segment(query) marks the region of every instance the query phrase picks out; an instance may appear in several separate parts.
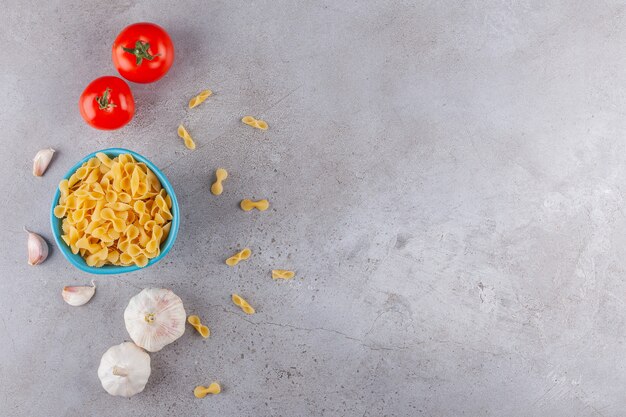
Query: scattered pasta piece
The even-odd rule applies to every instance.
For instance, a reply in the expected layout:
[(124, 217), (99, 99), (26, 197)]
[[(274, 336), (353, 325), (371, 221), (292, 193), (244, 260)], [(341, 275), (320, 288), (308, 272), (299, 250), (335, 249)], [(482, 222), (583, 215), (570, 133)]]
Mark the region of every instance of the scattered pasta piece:
[(60, 196), (58, 203), (54, 210), (54, 215), (62, 220), (62, 239), (70, 248), (72, 252), (83, 257), (88, 266), (100, 267), (107, 264), (146, 266), (150, 259), (157, 257), (160, 253), (160, 245), (167, 238), (173, 217), (171, 210), (172, 202), (154, 173), (144, 163), (137, 163), (130, 154), (122, 154), (112, 159), (102, 153), (98, 154), (86, 162), (68, 179), (62, 180), (59, 186)]
[(197, 398), (203, 398), (208, 394), (218, 394), (221, 392), (221, 388), (219, 384), (216, 382), (212, 382), (208, 387), (200, 386), (195, 387), (194, 392), (194, 396)]
[(194, 150), (196, 147), (195, 143), (190, 135), (182, 124), (180, 124), (177, 131), (179, 137), (181, 137), (184, 141), (185, 146), (190, 150)]
[(221, 168), (220, 168), (216, 170), (216, 179), (215, 183), (211, 186), (211, 193), (217, 196), (222, 194), (223, 190), (223, 187), (222, 182), (228, 177), (228, 173), (225, 169)]
[(267, 130), (269, 126), (268, 125), (265, 121), (258, 119), (255, 118), (251, 116), (246, 116), (241, 119), (243, 123), (253, 127), (256, 128), (263, 130)]
[(225, 262), (228, 266), (233, 266), (237, 265), (240, 261), (248, 259), (251, 255), (252, 251), (248, 248), (244, 248), (244, 249), (232, 256), (228, 258)]
[(196, 96), (192, 98), (189, 102), (189, 109), (191, 109), (197, 106), (203, 102), (210, 96), (214, 93), (212, 91), (207, 89), (202, 91)]
[(210, 331), (208, 327), (202, 324), (200, 318), (196, 315), (190, 315), (187, 320), (189, 324), (191, 324), (198, 332), (204, 338), (208, 338), (210, 334)]
[(272, 270), (272, 278), (275, 279), (290, 279), (294, 277), (295, 276), (295, 272), (294, 271), (286, 270)]
[(247, 199), (245, 199), (241, 201), (240, 206), (244, 211), (249, 211), (255, 208), (260, 211), (264, 211), (268, 209), (269, 208), (269, 204), (268, 200), (264, 199), (262, 200), (254, 201)]
[(232, 300), (234, 304), (238, 306), (247, 314), (251, 315), (255, 313), (255, 309), (245, 300), (243, 298), (236, 294), (232, 294)]

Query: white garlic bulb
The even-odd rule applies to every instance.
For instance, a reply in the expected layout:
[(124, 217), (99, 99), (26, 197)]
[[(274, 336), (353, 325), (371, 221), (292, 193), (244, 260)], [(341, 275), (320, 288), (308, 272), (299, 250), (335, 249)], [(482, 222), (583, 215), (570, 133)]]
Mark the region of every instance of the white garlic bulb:
[(150, 352), (157, 352), (180, 337), (185, 331), (186, 314), (181, 299), (170, 290), (153, 288), (148, 288), (143, 290), (131, 299), (124, 313), (126, 328), (133, 341), (139, 346)]
[(125, 342), (108, 349), (102, 357), (98, 372), (103, 388), (111, 395), (118, 396), (130, 397), (142, 391), (146, 385), (151, 372), (150, 361), (149, 355), (143, 350), (131, 342)]

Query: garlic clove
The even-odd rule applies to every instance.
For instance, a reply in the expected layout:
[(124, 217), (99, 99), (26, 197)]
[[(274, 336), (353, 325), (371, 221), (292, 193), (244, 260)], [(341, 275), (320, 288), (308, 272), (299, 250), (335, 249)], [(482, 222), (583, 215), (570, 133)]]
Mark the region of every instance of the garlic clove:
[(41, 263), (46, 260), (49, 252), (48, 245), (44, 239), (39, 235), (35, 233), (28, 231), (24, 226), (24, 230), (29, 234), (28, 239), (28, 264), (32, 266), (37, 265)]
[(35, 157), (33, 161), (33, 176), (42, 176), (46, 170), (54, 154), (55, 150), (51, 148), (43, 149), (38, 152)]
[(94, 280), (92, 281), (90, 286), (66, 286), (63, 288), (62, 295), (63, 298), (66, 303), (72, 306), (80, 306), (86, 304), (94, 296), (96, 288)]

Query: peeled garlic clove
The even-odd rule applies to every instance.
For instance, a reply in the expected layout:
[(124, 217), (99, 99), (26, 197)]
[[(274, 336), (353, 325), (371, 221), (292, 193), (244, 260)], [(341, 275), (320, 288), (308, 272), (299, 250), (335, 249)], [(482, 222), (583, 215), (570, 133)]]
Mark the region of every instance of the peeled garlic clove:
[(38, 152), (35, 157), (33, 161), (33, 176), (42, 176), (46, 170), (54, 154), (55, 150), (51, 148), (47, 149), (43, 149)]
[(80, 306), (85, 304), (94, 296), (96, 288), (94, 280), (91, 286), (65, 286), (62, 292), (62, 296), (66, 303), (72, 306)]
[(28, 264), (32, 266), (37, 265), (43, 262), (47, 258), (49, 250), (46, 241), (42, 237), (35, 233), (31, 232), (24, 228), (24, 230), (29, 234), (28, 241)]

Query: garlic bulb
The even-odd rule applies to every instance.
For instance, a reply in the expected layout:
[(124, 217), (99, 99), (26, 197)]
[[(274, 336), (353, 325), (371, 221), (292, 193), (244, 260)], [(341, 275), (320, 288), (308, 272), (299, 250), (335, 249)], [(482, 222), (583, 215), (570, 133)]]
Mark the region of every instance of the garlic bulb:
[(28, 239), (28, 264), (32, 266), (37, 265), (43, 262), (47, 258), (49, 250), (46, 241), (42, 237), (35, 233), (31, 232), (24, 227), (24, 231), (25, 231), (29, 234)]
[(92, 281), (90, 286), (65, 286), (62, 292), (62, 296), (66, 303), (72, 306), (80, 306), (85, 304), (94, 296), (96, 288), (94, 280)]
[(157, 352), (180, 337), (185, 331), (186, 314), (181, 299), (170, 290), (153, 288), (143, 290), (131, 299), (124, 313), (126, 328), (132, 339), (136, 344), (150, 352)]
[(142, 391), (146, 384), (151, 373), (150, 358), (146, 352), (131, 342), (125, 342), (108, 349), (102, 357), (98, 371), (98, 376), (100, 379), (103, 387), (110, 395), (119, 396), (130, 397)]
[(43, 149), (38, 152), (35, 157), (33, 161), (33, 176), (42, 176), (46, 170), (54, 154), (55, 150), (51, 148), (47, 149)]

